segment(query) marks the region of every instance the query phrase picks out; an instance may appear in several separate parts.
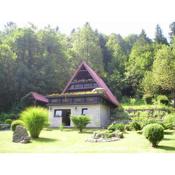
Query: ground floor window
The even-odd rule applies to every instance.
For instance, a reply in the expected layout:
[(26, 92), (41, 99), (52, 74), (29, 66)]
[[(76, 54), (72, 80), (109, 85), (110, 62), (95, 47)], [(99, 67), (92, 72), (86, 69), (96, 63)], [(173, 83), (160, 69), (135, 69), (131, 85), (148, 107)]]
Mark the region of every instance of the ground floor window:
[(87, 115), (88, 113), (88, 108), (82, 108), (82, 115)]
[(62, 110), (60, 110), (56, 109), (55, 111), (54, 109), (54, 117), (61, 117), (62, 115)]

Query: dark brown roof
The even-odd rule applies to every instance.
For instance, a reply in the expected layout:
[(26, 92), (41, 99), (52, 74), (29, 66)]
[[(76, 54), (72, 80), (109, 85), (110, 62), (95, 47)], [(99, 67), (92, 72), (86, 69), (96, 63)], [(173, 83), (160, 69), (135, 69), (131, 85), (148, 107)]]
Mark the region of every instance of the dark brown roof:
[(105, 92), (106, 96), (110, 102), (114, 103), (113, 104), (118, 106), (119, 104), (118, 100), (116, 98), (112, 93), (105, 83), (104, 82), (97, 74), (87, 63), (83, 61), (79, 66), (78, 68), (73, 75), (67, 84), (65, 88), (62, 93), (65, 93), (71, 83), (75, 77), (78, 73), (82, 66), (86, 67), (85, 68), (89, 73), (94, 80), (100, 88), (103, 88)]

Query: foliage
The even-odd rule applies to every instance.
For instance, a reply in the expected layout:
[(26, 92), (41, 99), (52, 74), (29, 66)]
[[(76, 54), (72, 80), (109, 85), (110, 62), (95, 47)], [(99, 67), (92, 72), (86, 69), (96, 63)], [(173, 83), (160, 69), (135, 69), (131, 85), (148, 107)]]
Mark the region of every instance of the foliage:
[(132, 129), (131, 125), (130, 124), (126, 124), (125, 127), (126, 132), (127, 131), (131, 131)]
[(122, 132), (125, 130), (125, 125), (121, 123), (111, 123), (113, 124), (109, 125), (107, 129), (110, 131), (113, 131), (111, 132), (118, 130)]
[(26, 126), (29, 131), (32, 138), (38, 138), (40, 133), (44, 127), (44, 126), (48, 124), (48, 113), (47, 109), (40, 107), (30, 107), (26, 109), (20, 114), (21, 120), (23, 120)]
[(175, 93), (174, 95), (175, 87), (175, 60), (174, 53), (173, 53), (171, 48), (167, 46), (164, 46), (157, 52), (156, 57), (156, 58), (153, 64), (153, 73), (154, 83), (158, 86), (159, 86), (163, 89), (171, 92), (174, 99)]
[(148, 94), (146, 95), (144, 95), (143, 98), (145, 102), (145, 104), (152, 104), (152, 102), (153, 96)]
[(163, 104), (168, 105), (169, 104), (169, 100), (167, 96), (163, 95), (159, 95), (158, 97), (157, 95), (157, 100), (159, 104)]
[(12, 120), (17, 119), (17, 115), (13, 113), (1, 113), (0, 116), (0, 120), (1, 122), (5, 122), (6, 119), (11, 119)]
[(153, 147), (156, 147), (161, 140), (163, 139), (164, 135), (164, 131), (163, 127), (159, 124), (150, 124), (144, 127), (144, 134), (147, 139), (151, 142)]
[[(73, 30), (70, 35), (62, 34), (57, 27), (53, 28), (49, 26), (39, 29), (33, 25), (26, 27), (18, 27), (15, 23), (11, 22), (6, 25), (0, 32), (0, 80), (1, 84), (0, 89), (0, 113), (4, 112), (7, 113), (14, 112), (18, 113), (21, 109), (20, 99), (28, 93), (34, 91), (44, 94), (60, 93), (64, 87), (66, 82), (75, 70), (80, 61), (84, 60), (97, 71), (98, 74), (103, 78), (114, 94), (121, 101), (123, 96), (131, 98), (130, 105), (142, 108), (140, 104), (137, 104), (137, 100), (147, 96), (165, 95), (172, 99), (175, 99), (175, 72), (175, 37), (174, 33), (175, 26), (174, 22), (170, 24), (170, 43), (167, 42), (159, 25), (156, 26), (155, 40), (149, 39), (143, 29), (139, 35), (133, 34), (123, 37), (119, 34), (114, 34), (106, 35), (95, 30), (87, 23), (81, 27)], [(8, 117), (0, 119), (3, 123)], [(145, 101), (150, 102), (150, 98), (145, 98)], [(13, 119), (18, 118), (15, 115)]]
[(21, 125), (21, 126), (25, 126), (25, 123), (21, 120), (16, 120), (11, 123), (11, 127), (12, 131), (15, 131), (16, 127), (16, 126)]
[(85, 115), (80, 115), (78, 116), (72, 116), (71, 119), (74, 125), (78, 130), (79, 128), (79, 130), (81, 134), (83, 130), (86, 126), (86, 125), (90, 123), (90, 117), (89, 117)]
[(137, 131), (142, 129), (141, 128), (141, 127), (139, 123), (135, 121), (133, 121), (130, 123), (130, 127), (135, 130)]
[[(73, 63), (72, 64), (76, 66), (79, 64), (83, 57), (85, 61), (86, 61), (94, 68), (100, 72), (104, 71), (103, 60), (102, 50), (99, 44), (99, 39), (97, 33), (93, 31), (89, 23), (86, 23), (83, 27), (76, 30), (71, 34), (71, 46), (70, 53), (69, 57), (74, 59)], [(72, 60), (71, 58), (70, 60)]]
[(120, 105), (119, 107), (113, 110), (112, 110), (111, 114), (111, 118), (113, 121), (114, 119), (116, 123), (128, 123), (129, 119), (130, 121), (130, 117), (128, 113), (129, 112), (126, 112)]
[(163, 123), (166, 129), (174, 129), (175, 127), (175, 113), (173, 113), (166, 115), (164, 118)]
[(159, 25), (156, 25), (156, 32), (155, 37), (155, 41), (160, 44), (168, 44), (167, 40), (163, 35), (162, 30)]
[(13, 121), (10, 119), (6, 119), (5, 122), (5, 124), (7, 124), (11, 125)]

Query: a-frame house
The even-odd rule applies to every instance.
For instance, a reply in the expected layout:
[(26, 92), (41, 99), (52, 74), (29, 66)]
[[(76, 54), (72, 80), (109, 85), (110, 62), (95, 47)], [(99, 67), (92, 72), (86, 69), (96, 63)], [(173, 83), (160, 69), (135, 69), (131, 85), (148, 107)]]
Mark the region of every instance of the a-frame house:
[(48, 96), (49, 104), (48, 102), (49, 110), (49, 116), (50, 122), (52, 127), (57, 127), (62, 124), (66, 126), (73, 126), (69, 116), (80, 115), (88, 115), (91, 119), (91, 123), (87, 127), (104, 127), (109, 124), (110, 120), (111, 109), (116, 107), (120, 104), (118, 101), (104, 82), (90, 66), (83, 61), (75, 72), (72, 77), (67, 84), (65, 88), (61, 94), (52, 94)]

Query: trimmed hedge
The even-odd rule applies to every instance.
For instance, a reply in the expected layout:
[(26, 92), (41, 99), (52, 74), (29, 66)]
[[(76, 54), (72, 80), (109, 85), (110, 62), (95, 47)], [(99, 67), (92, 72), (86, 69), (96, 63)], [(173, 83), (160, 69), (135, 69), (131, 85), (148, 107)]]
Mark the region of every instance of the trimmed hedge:
[(5, 122), (5, 124), (7, 124), (11, 125), (13, 121), (10, 119), (6, 119)]
[(164, 135), (164, 129), (160, 124), (156, 124), (157, 123), (153, 124), (150, 124), (144, 127), (143, 133), (144, 131), (144, 136), (151, 142), (153, 147), (157, 147), (158, 143), (163, 139)]

